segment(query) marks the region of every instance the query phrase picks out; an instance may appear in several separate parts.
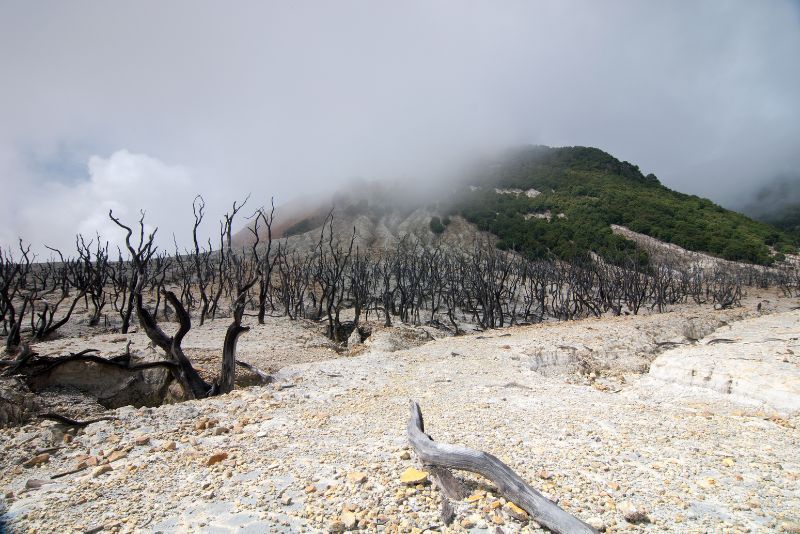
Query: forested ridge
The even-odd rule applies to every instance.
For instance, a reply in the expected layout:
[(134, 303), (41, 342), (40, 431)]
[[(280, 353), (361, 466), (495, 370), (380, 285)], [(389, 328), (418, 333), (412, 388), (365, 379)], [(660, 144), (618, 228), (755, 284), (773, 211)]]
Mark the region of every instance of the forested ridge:
[(470, 184), (455, 200), (451, 209), (479, 227), (498, 236), (500, 248), (516, 250), (532, 258), (552, 257), (569, 260), (594, 252), (614, 262), (635, 255), (640, 262), (647, 262), (646, 252), (636, 250), (632, 242), (612, 233), (611, 225), (616, 224), (693, 251), (706, 252), (727, 259), (767, 265), (781, 259), (783, 254), (797, 252), (797, 242), (784, 232), (774, 227), (721, 207), (706, 199), (678, 192), (663, 186), (654, 174), (644, 175), (635, 164), (619, 160), (597, 148), (583, 147), (554, 148), (533, 145), (509, 151), (499, 158), (483, 165), (469, 178)]

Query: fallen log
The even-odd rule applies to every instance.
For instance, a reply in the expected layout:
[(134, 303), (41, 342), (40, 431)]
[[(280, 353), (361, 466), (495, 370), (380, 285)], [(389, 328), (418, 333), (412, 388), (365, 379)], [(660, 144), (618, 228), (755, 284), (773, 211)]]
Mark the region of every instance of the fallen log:
[(129, 360), (108, 359), (91, 353), (94, 349), (88, 349), (79, 353), (63, 357), (43, 357), (30, 360), (24, 368), (19, 370), (24, 374), (25, 382), (32, 392), (38, 392), (54, 386), (70, 386), (95, 398), (97, 402), (108, 408), (115, 408), (126, 405), (143, 406), (155, 406), (163, 403), (179, 365), (173, 361), (160, 361), (131, 364)]
[(238, 365), (257, 375), (259, 377), (260, 385), (264, 385), (270, 383), (273, 378), (258, 368), (246, 362), (239, 360), (235, 360), (236, 365)]
[(130, 372), (161, 367), (169, 369), (173, 369), (177, 367), (176, 362), (164, 361), (147, 362), (131, 365), (128, 363), (113, 359), (105, 358), (87, 353), (90, 351), (95, 351), (95, 349), (88, 349), (80, 353), (58, 358), (41, 358), (35, 363), (45, 365), (41, 368), (31, 373), (33, 377), (45, 374), (63, 365), (73, 362), (89, 362), (108, 367), (122, 370)]
[(117, 420), (117, 417), (110, 416), (106, 416), (82, 421), (73, 419), (56, 413), (45, 413), (37, 415), (38, 418), (57, 422), (67, 427), (82, 428), (94, 423), (104, 421)]
[(88, 465), (85, 464), (81, 466), (67, 471), (52, 475), (50, 480), (55, 480), (73, 474), (80, 472), (88, 468)]
[(428, 435), (424, 433), (424, 422), (419, 405), (415, 401), (410, 401), (410, 417), (407, 428), (408, 439), (420, 460), (424, 465), (442, 468), (463, 470), (482, 475), (496, 485), (500, 493), (523, 509), (538, 523), (557, 533), (596, 533), (593, 528), (565, 511), (530, 486), (505, 464), (496, 457), (488, 453), (448, 444), (437, 443)]

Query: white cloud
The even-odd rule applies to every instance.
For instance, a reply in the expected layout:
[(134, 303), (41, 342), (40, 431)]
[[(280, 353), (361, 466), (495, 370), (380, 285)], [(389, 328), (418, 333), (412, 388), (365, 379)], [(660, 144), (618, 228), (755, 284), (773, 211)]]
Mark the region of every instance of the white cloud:
[(93, 156), (88, 161), (88, 179), (71, 184), (48, 182), (43, 185), (36, 201), (19, 209), (19, 228), (26, 229), (31, 233), (21, 236), (27, 241), (32, 242), (37, 251), (42, 252), (44, 244), (59, 248), (64, 252), (73, 253), (75, 234), (81, 233), (87, 238), (94, 238), (97, 233), (114, 248), (118, 245), (124, 248), (124, 233), (108, 217), (109, 210), (113, 210), (114, 215), (130, 226), (136, 224), (140, 215), (139, 209), (146, 209), (146, 221), (148, 231), (159, 225), (159, 244), (163, 247), (171, 248), (173, 231), (182, 242), (191, 227), (186, 216), (195, 193), (191, 171), (185, 167), (167, 164), (151, 156), (119, 150), (107, 157)]
[[(61, 242), (79, 230), (104, 224), (105, 202), (116, 202), (133, 218), (141, 206), (166, 235), (191, 227), (191, 197), (200, 192), (209, 202), (209, 230), (215, 232), (216, 216), (250, 191), (255, 206), (335, 187), (351, 177), (435, 176), (443, 162), (493, 146), (522, 143), (598, 146), (655, 174), (668, 186), (721, 200), (800, 166), (800, 61), (800, 10), (795, 0), (644, 2), (634, 0), (442, 1), (371, 2), (360, 0), (283, 2), (175, 0), (166, 3), (41, 1), (0, 3), (0, 244), (9, 244), (19, 234), (35, 242)], [(106, 155), (121, 147), (160, 159), (165, 169), (128, 154), (138, 175), (107, 158), (107, 171), (95, 168), (79, 188), (66, 165), (49, 165), (62, 147), (73, 153)], [(176, 163), (187, 167), (192, 190), (172, 200), (164, 192), (151, 195), (140, 187), (171, 184)], [(30, 155), (48, 165), (30, 165), (25, 156)]]

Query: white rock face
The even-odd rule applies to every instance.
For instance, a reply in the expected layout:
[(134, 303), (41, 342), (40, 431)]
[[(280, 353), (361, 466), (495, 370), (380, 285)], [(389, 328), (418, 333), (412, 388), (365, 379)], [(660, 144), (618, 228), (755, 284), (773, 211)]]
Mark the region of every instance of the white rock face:
[[(514, 188), (495, 188), (494, 191), (498, 194), (503, 194), (524, 195), (530, 198), (534, 198), (542, 193), (537, 190), (532, 188), (524, 191), (522, 189)], [(471, 190), (476, 190), (471, 187)]]
[[(718, 330), (704, 339), (699, 344), (672, 349), (659, 356), (651, 365), (650, 377), (661, 381), (694, 387), (710, 389), (719, 393), (732, 396), (734, 400), (750, 404), (763, 405), (782, 414), (791, 416), (800, 413), (800, 357), (800, 312), (792, 311), (740, 321), (728, 329)], [(714, 343), (715, 339), (733, 340)]]
[(530, 198), (534, 198), (539, 195), (541, 194), (541, 192), (535, 189), (532, 188), (525, 191), (526, 196)]

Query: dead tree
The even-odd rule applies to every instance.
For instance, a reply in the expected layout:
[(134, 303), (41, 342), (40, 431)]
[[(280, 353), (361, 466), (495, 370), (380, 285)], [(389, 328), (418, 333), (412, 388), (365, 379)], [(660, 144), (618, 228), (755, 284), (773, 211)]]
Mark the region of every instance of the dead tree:
[(198, 229), (204, 217), (205, 203), (202, 196), (198, 195), (193, 202), (194, 225), (192, 234), (194, 247), (191, 257), (194, 263), (195, 284), (192, 284), (192, 276), (188, 274), (184, 267), (184, 276), (185, 282), (189, 287), (184, 291), (191, 299), (192, 285), (196, 285), (201, 301), (200, 318), (200, 325), (203, 325), (209, 310), (210, 300), (209, 302), (208, 288), (213, 272), (210, 266), (211, 249), (210, 240), (208, 250), (201, 249), (198, 239)]
[(734, 272), (730, 270), (717, 270), (714, 274), (709, 284), (709, 289), (716, 309), (726, 309), (741, 305), (742, 291), (742, 286), (739, 273)]
[(301, 257), (296, 251), (288, 252), (286, 244), (279, 242), (276, 253), (276, 259), (278, 279), (277, 300), (282, 305), (284, 313), (290, 320), (295, 320), (301, 317), (310, 318), (319, 318), (305, 313), (305, 296), (310, 284), (311, 264), (314, 260), (312, 255)]
[(368, 307), (371, 284), (371, 275), (372, 271), (368, 258), (360, 254), (358, 247), (349, 268), (348, 281), (349, 297), (354, 309), (354, 328), (358, 328), (359, 323), (363, 310)]
[[(318, 313), (321, 317), (323, 309), (328, 323), (327, 334), (330, 339), (337, 342), (344, 341), (341, 330), (340, 315), (343, 300), (345, 283), (344, 276), (352, 255), (357, 230), (354, 228), (348, 247), (344, 249), (334, 236), (334, 219), (333, 210), (331, 210), (325, 220), (315, 252), (316, 262), (314, 270), (314, 282), (320, 289), (321, 294), (318, 307)], [(328, 234), (327, 242), (325, 238), (326, 227)]]
[[(248, 227), (254, 237), (252, 248), (252, 260), (255, 266), (258, 279), (258, 320), (259, 324), (264, 324), (266, 315), (267, 300), (270, 296), (270, 290), (272, 282), (272, 273), (277, 260), (272, 256), (272, 226), (274, 218), (274, 201), (271, 201), (271, 209), (269, 215), (262, 209), (257, 210), (253, 216), (254, 220), (252, 227)], [(267, 233), (267, 238), (263, 253), (259, 250), (260, 239), (259, 230), (259, 220), (263, 220)]]
[(67, 297), (61, 296), (55, 303), (51, 303), (43, 299), (43, 305), (41, 309), (32, 311), (36, 318), (35, 322), (32, 326), (32, 340), (44, 340), (49, 338), (60, 328), (68, 322), (78, 302), (83, 298), (84, 294), (79, 292), (73, 299), (67, 311), (59, 320), (55, 321), (55, 315), (59, 307)]
[(181, 254), (177, 241), (174, 241), (175, 247), (174, 261), (175, 265), (174, 278), (175, 276), (174, 285), (180, 287), (179, 296), (180, 299), (188, 311), (194, 309), (194, 296), (193, 291), (194, 269), (190, 254), (185, 255)]
[(232, 249), (232, 227), (233, 221), (238, 212), (245, 206), (250, 197), (249, 193), (241, 204), (236, 201), (234, 201), (231, 212), (224, 214), (224, 222), (222, 226), (224, 228), (225, 246), (227, 252), (230, 253)]
[(557, 533), (592, 533), (596, 532), (593, 528), (565, 511), (529, 485), (505, 464), (496, 457), (488, 453), (447, 444), (437, 443), (424, 432), (424, 423), (420, 408), (416, 402), (410, 401), (410, 417), (407, 428), (407, 434), (409, 441), (420, 460), (425, 465), (445, 470), (452, 469), (464, 470), (482, 475), (496, 485), (500, 493), (521, 507), (538, 523)]
[(109, 218), (126, 232), (125, 242), (136, 272), (137, 280), (134, 290), (135, 305), (140, 324), (153, 344), (161, 349), (176, 366), (171, 368), (174, 377), (182, 387), (186, 396), (191, 399), (207, 397), (212, 387), (202, 379), (183, 352), (181, 345), (182, 340), (191, 327), (191, 321), (189, 315), (175, 294), (170, 291), (165, 291), (165, 297), (176, 313), (179, 323), (179, 329), (174, 336), (167, 336), (158, 325), (155, 319), (144, 306), (142, 290), (146, 282), (148, 264), (156, 251), (154, 240), (157, 228), (145, 238), (144, 212), (142, 212), (139, 222), (139, 242), (135, 249), (131, 242), (132, 228), (124, 224), (109, 211)]
[(232, 275), (233, 261), (233, 254), (231, 241), (233, 221), (236, 215), (245, 205), (250, 195), (248, 194), (244, 201), (240, 204), (235, 201), (231, 212), (224, 215), (224, 219), (220, 223), (220, 249), (218, 253), (217, 269), (215, 274), (217, 286), (212, 298), (211, 305), (211, 317), (215, 318), (218, 311), (220, 298), (224, 295), (230, 297), (236, 284)]
[(447, 317), (454, 330), (454, 335), (458, 336), (462, 333), (456, 316), (463, 307), (465, 298), (465, 262), (459, 257), (449, 257), (444, 262), (444, 274), (443, 283), (445, 284), (444, 301)]
[(76, 247), (79, 261), (83, 271), (80, 279), (81, 283), (78, 289), (84, 293), (85, 297), (88, 297), (92, 304), (92, 310), (89, 321), (90, 327), (99, 324), (103, 309), (107, 303), (107, 296), (106, 287), (109, 279), (108, 256), (108, 243), (103, 247), (98, 234), (96, 246), (92, 250), (93, 240), (86, 242), (81, 234), (76, 239)]
[(248, 291), (260, 278), (259, 274), (255, 268), (247, 269), (243, 254), (241, 258), (232, 256), (236, 266), (237, 293), (232, 305), (232, 313), (233, 319), (226, 332), (223, 346), (221, 370), (218, 388), (220, 394), (228, 393), (233, 390), (235, 381), (236, 349), (238, 338), (241, 334), (249, 330), (249, 327), (242, 326), (241, 322), (244, 314)]
[(624, 269), (621, 270), (623, 290), (627, 307), (636, 315), (646, 300), (650, 290), (650, 278), (648, 274), (642, 271), (640, 266), (638, 266), (634, 259), (628, 259)]
[(0, 304), (2, 308), (3, 324), (7, 334), (5, 351), (11, 353), (20, 345), (22, 323), (31, 300), (26, 291), (27, 279), (30, 272), (32, 259), (30, 253), (30, 244), (26, 248), (20, 238), (19, 245), (21, 256), (17, 262), (9, 251), (4, 253), (0, 249)]
[(62, 253), (57, 249), (46, 247), (52, 251), (56, 252), (60, 258), (61, 266), (58, 273), (54, 277), (54, 281), (60, 286), (61, 290), (58, 299), (53, 303), (41, 296), (40, 310), (33, 309), (32, 314), (36, 317), (35, 321), (32, 320), (32, 340), (43, 340), (49, 338), (60, 328), (68, 322), (78, 302), (84, 297), (84, 293), (79, 291), (72, 301), (65, 315), (59, 320), (55, 321), (55, 315), (59, 307), (69, 296), (69, 274), (68, 263), (64, 258)]
[(384, 314), (384, 327), (392, 327), (392, 315), (397, 287), (393, 282), (393, 275), (398, 253), (383, 256), (378, 261), (376, 267), (376, 278), (380, 279), (379, 288), (380, 294), (375, 298), (376, 303), (381, 302)]
[[(236, 280), (236, 296), (233, 303), (233, 322), (229, 327), (225, 337), (220, 377), (218, 384), (208, 384), (198, 373), (182, 349), (182, 341), (191, 328), (191, 317), (176, 294), (172, 291), (164, 290), (164, 296), (169, 304), (174, 310), (180, 326), (174, 336), (169, 336), (159, 327), (155, 318), (144, 305), (142, 291), (147, 279), (149, 264), (156, 251), (154, 239), (157, 228), (145, 240), (144, 223), (144, 214), (139, 221), (139, 243), (135, 249), (131, 242), (132, 230), (109, 212), (109, 218), (126, 231), (126, 244), (137, 272), (137, 283), (134, 291), (137, 313), (141, 326), (153, 344), (163, 350), (169, 361), (173, 364), (170, 369), (174, 377), (182, 387), (187, 398), (198, 399), (232, 390), (235, 377), (235, 353), (238, 336), (249, 328), (241, 325), (248, 292), (258, 279), (252, 266), (243, 255), (237, 257), (231, 252), (228, 256), (228, 263), (226, 267), (231, 269), (230, 276)], [(225, 214), (226, 224), (233, 224), (233, 215)]]

